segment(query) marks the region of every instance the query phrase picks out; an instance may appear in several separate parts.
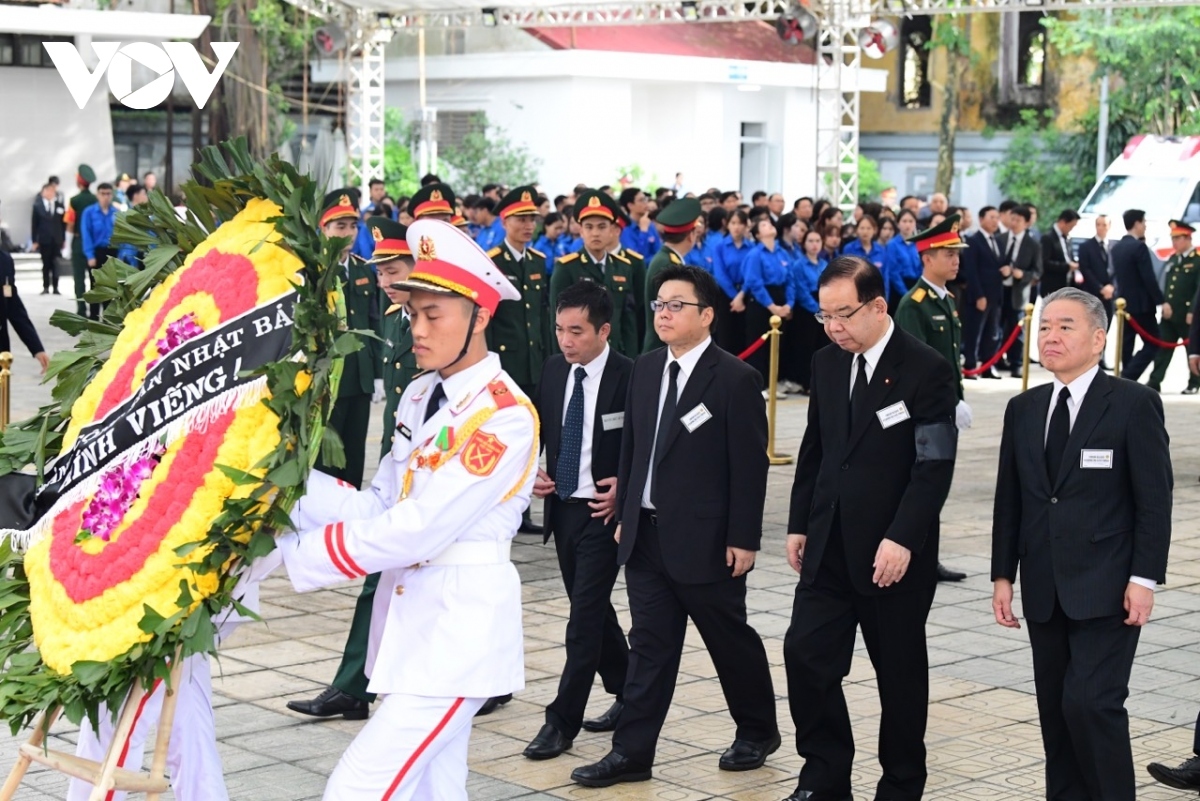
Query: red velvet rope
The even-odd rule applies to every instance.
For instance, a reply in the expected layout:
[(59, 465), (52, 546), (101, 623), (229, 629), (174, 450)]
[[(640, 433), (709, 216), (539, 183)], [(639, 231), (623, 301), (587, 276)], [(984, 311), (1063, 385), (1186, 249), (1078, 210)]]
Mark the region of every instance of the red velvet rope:
[(1182, 346), (1187, 346), (1190, 340), (1186, 339), (1173, 343), (1162, 340), (1148, 333), (1133, 317), (1126, 314), (1126, 320), (1131, 327), (1147, 342), (1157, 347), (1170, 349)]
[(761, 348), (765, 343), (770, 335), (770, 331), (762, 335), (754, 342), (738, 355), (739, 360), (746, 360)]
[(995, 366), (1000, 360), (1013, 346), (1023, 328), (1023, 323), (1019, 323), (1014, 328), (1001, 348), (988, 361), (976, 368), (968, 369), (963, 369), (963, 375), (968, 376), (980, 375)]

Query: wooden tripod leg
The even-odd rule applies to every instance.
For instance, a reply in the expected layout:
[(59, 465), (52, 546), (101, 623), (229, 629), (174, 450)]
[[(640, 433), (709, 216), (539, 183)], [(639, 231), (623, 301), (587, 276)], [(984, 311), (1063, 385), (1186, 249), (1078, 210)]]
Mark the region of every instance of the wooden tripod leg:
[(114, 776), (124, 748), (124, 744), (131, 735), (134, 723), (137, 717), (142, 700), (146, 693), (140, 681), (135, 681), (123, 708), (118, 726), (109, 745), (99, 774), (94, 782), (89, 801), (104, 801), (105, 795), (114, 787)]
[[(152, 780), (164, 777), (170, 737), (179, 694), (181, 690), (181, 680), (183, 669), (183, 660), (177, 649), (169, 680), (169, 686), (164, 688), (165, 692), (156, 734), (155, 748), (149, 775)], [(146, 801), (160, 801), (160, 792), (149, 792), (146, 797)]]
[[(11, 801), (20, 785), (31, 763), (31, 759), (22, 753), (18, 757), (3, 786), (0, 790), (0, 801)], [(43, 743), (45, 735), (54, 723), (61, 712), (61, 707), (55, 707), (42, 714), (35, 723), (34, 729), (27, 743), (39, 748)]]

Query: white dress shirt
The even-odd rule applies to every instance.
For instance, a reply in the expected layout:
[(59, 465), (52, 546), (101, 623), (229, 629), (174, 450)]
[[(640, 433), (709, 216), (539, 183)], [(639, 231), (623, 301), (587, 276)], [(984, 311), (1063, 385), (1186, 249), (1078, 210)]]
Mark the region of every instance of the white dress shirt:
[[(1070, 394), (1066, 402), (1069, 416), (1069, 430), (1073, 428), (1082, 402), (1099, 371), (1099, 365), (1095, 365), (1086, 372), (1072, 380), (1070, 384), (1064, 384), (1055, 377), (1053, 387), (1044, 435), (1044, 443), (1048, 436), (1051, 418), (1056, 407), (1061, 390), (1065, 387), (1069, 390)], [(1132, 576), (1129, 581), (1153, 590), (1157, 587), (1154, 580), (1140, 577)]]
[(519, 252), (514, 245), (506, 238), (503, 243), (518, 262), (522, 262), (524, 259), (526, 251), (523, 249)]
[[(656, 418), (660, 418), (665, 403), (669, 381), (669, 367), (674, 362), (679, 362), (680, 368), (676, 381), (677, 385), (676, 401), (682, 395), (688, 379), (693, 372), (700, 358), (713, 341), (710, 336), (677, 360), (669, 349), (660, 380), (660, 390)], [(652, 447), (649, 472), (642, 496), (642, 507), (651, 510), (656, 509), (651, 500), (651, 496), (658, 432), (658, 426), (670, 425), (671, 421), (658, 420), (655, 430), (655, 437)], [(677, 410), (681, 415), (691, 410)]]
[(582, 385), (584, 396), (584, 409), (582, 439), (577, 489), (570, 497), (592, 499), (596, 492), (591, 463), (592, 443), (598, 392), (611, 347), (606, 344), (601, 354), (585, 365), (569, 364), (569, 373), (564, 392), (562, 421), (565, 425), (567, 411), (576, 382), (575, 373), (581, 367), (585, 370), (586, 376)]
[[(874, 345), (862, 354), (866, 362), (866, 373), (868, 383), (872, 379), (876, 366), (893, 334), (895, 325), (889, 316), (888, 329), (882, 338)], [(852, 396), (854, 384), (857, 377), (858, 354), (854, 354), (851, 363), (848, 398)]]

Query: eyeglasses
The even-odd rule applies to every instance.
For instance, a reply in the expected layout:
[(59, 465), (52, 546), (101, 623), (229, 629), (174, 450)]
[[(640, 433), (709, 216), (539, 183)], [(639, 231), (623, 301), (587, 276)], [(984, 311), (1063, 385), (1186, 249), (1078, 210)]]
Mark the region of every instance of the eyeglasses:
[(661, 311), (665, 308), (672, 313), (678, 313), (682, 311), (685, 306), (694, 306), (700, 309), (706, 308), (707, 304), (702, 303), (688, 302), (677, 300), (664, 301), (658, 300), (654, 300), (650, 302), (651, 309), (655, 312)]
[(872, 301), (866, 301), (848, 314), (827, 314), (819, 312), (813, 315), (817, 322), (823, 325), (834, 322), (841, 324), (845, 324), (859, 311)]

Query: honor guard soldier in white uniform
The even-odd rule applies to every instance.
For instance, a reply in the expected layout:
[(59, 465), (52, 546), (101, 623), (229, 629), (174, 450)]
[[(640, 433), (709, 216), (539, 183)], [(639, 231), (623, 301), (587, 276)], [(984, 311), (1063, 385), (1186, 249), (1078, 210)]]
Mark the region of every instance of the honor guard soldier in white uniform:
[(399, 403), (393, 448), (366, 491), (351, 491), (319, 471), (310, 475), (309, 491), (292, 514), (299, 532), (278, 537), (277, 545), (294, 588), (303, 592), (381, 573), (373, 610), (366, 668), (370, 691), (384, 697), (379, 708), (343, 755), (325, 788), (325, 801), (466, 800), (468, 740), (473, 716), (488, 699), (524, 688), (521, 582), (508, 554), (530, 496), (536, 472), (538, 421), (532, 405), (485, 347), (485, 331), (499, 302), (520, 297), (501, 271), (467, 235), (442, 221), (416, 220), (406, 233), (416, 263), (409, 279), (394, 286), (411, 291), (408, 306), (417, 365), (428, 372), (411, 381)]

